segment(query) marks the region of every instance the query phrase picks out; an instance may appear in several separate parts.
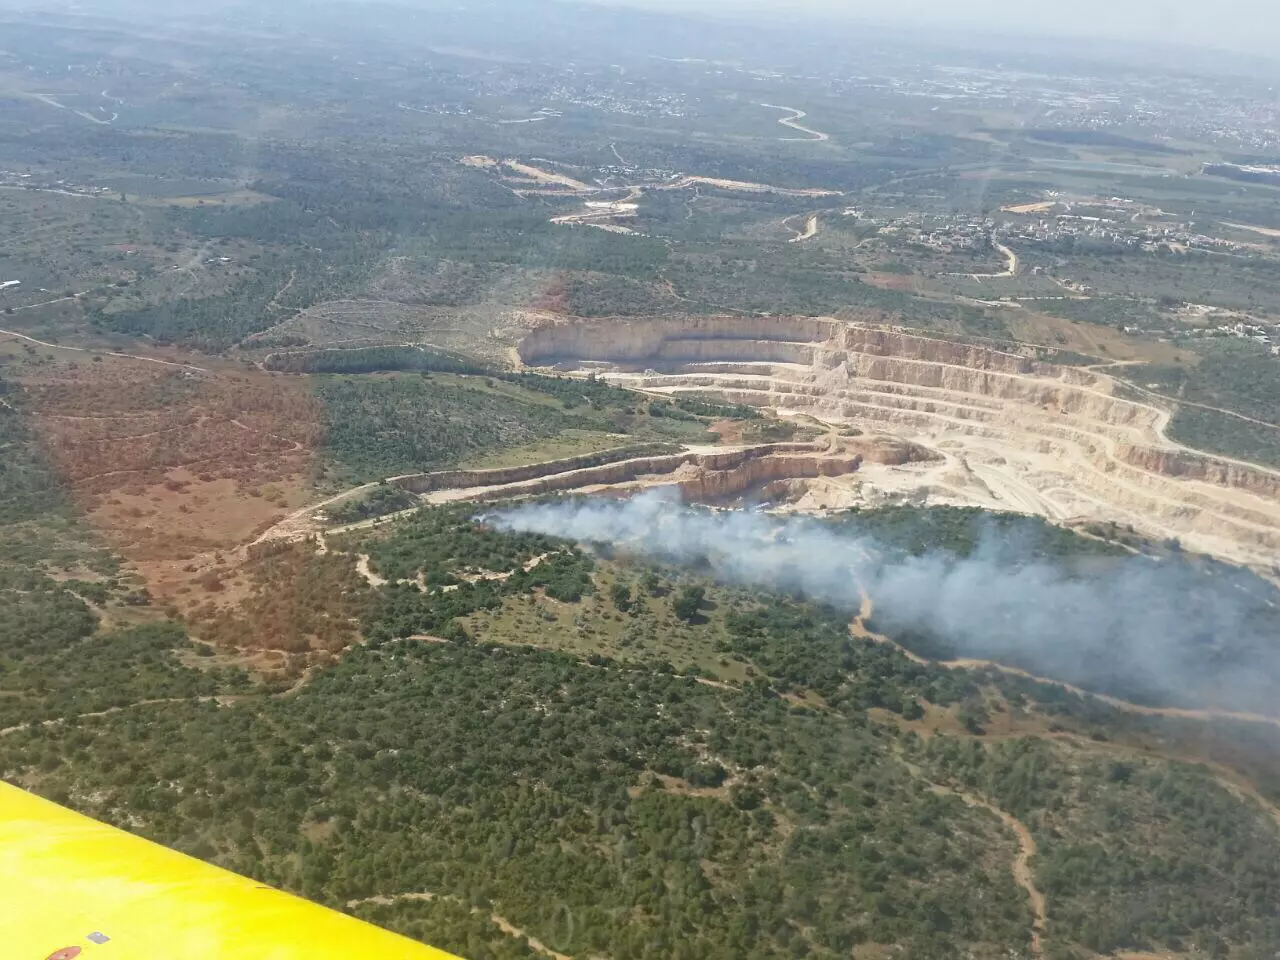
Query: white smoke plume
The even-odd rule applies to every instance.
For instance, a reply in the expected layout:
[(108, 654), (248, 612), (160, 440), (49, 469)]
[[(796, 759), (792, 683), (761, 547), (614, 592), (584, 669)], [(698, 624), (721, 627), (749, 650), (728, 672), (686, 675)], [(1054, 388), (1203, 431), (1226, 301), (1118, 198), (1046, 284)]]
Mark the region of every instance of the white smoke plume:
[(861, 587), (875, 600), (877, 622), (893, 631), (908, 631), (942, 640), (957, 656), (992, 659), (1049, 677), (1153, 703), (1277, 712), (1278, 618), (1272, 599), (1183, 564), (1133, 557), (1082, 570), (1040, 559), (1020, 537), (992, 533), (965, 559), (939, 551), (915, 558), (886, 550), (874, 541), (808, 518), (781, 518), (743, 511), (712, 511), (684, 506), (666, 494), (651, 492), (626, 500), (597, 499), (523, 505), (486, 518), (499, 529), (536, 532), (585, 543), (607, 544), (666, 562), (708, 565), (718, 579), (777, 592), (796, 592), (850, 611), (859, 608)]

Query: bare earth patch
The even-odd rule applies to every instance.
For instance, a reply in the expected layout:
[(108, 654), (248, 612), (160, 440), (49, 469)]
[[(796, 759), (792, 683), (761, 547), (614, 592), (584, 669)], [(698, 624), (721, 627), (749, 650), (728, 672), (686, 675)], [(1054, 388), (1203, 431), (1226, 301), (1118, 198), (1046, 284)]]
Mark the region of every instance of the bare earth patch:
[(304, 381), (237, 369), (200, 371), (149, 364), (113, 362), (109, 364), (60, 364), (24, 380), (28, 401), (55, 468), (89, 518), (108, 542), (146, 578), (153, 594), (162, 600), (179, 600), (193, 589), (192, 582), (208, 575), (220, 551), (231, 551), (309, 499), (309, 470), (320, 429), (320, 409)]

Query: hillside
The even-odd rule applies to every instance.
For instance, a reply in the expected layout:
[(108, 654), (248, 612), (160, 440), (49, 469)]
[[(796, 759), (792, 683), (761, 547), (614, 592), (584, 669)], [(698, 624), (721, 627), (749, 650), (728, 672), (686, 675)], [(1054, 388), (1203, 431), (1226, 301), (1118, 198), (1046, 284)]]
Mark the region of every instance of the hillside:
[(1280, 954), (1280, 196), (1266, 177), (1223, 177), (1276, 165), (1274, 85), (1254, 67), (1091, 48), (1086, 56), (985, 37), (742, 22), (597, 4), (118, 4), (84, 12), (31, 0), (0, 17), (0, 543), (0, 779), (91, 816), (474, 960), (953, 960), (1258, 960)]
[[(1280, 823), (1248, 780), (1274, 760), (1256, 752), (1233, 767), (1195, 763), (1213, 724), (1198, 732), (1002, 674), (926, 664), (849, 627), (849, 615), (819, 603), (714, 583), (695, 571), (584, 554), (566, 542), (475, 525), (470, 508), (435, 508), (380, 529), (332, 536), (323, 555), (303, 543), (291, 569), (267, 557), (254, 568), (265, 601), (291, 579), (317, 583), (344, 568), (342, 592), (369, 642), (283, 691), (210, 667), (250, 634), (193, 628), (222, 646), (184, 664), (182, 635), (148, 635), (156, 671), (133, 692), (110, 678), (114, 664), (136, 662), (135, 642), (111, 635), (73, 702), (55, 684), (10, 710), (14, 720), (52, 720), (41, 727), (9, 726), (0, 742), (0, 771), (8, 779), (197, 855), (473, 956), (514, 956), (509, 926), (566, 955), (831, 956), (894, 944), (917, 956), (1081, 956), (1121, 949), (1189, 951), (1207, 943), (1280, 943), (1280, 932), (1251, 907), (1280, 893)], [(24, 662), (31, 676), (66, 676), (56, 650)], [(1097, 544), (1076, 537), (1051, 548), (1059, 556)]]

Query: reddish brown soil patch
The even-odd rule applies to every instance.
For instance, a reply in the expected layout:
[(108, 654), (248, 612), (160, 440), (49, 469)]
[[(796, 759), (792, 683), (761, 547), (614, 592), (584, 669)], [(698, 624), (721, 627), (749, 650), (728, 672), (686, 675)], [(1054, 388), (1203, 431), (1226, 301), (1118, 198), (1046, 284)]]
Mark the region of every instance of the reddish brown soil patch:
[(545, 286), (533, 299), (531, 303), (532, 308), (558, 314), (566, 315), (570, 313), (570, 290), (568, 282), (564, 276), (557, 276), (548, 282)]
[(708, 430), (719, 435), (721, 443), (732, 444), (741, 443), (743, 430), (745, 422), (740, 420), (722, 419), (709, 424)]
[(72, 487), (79, 505), (116, 551), (137, 566), (158, 599), (178, 600), (191, 591), (191, 580), (207, 575), (219, 551), (230, 551), (307, 501), (312, 450), (320, 436), (321, 409), (304, 381), (235, 368), (199, 372), (144, 363), (113, 362), (101, 364), (58, 365), (23, 383), (56, 472)]

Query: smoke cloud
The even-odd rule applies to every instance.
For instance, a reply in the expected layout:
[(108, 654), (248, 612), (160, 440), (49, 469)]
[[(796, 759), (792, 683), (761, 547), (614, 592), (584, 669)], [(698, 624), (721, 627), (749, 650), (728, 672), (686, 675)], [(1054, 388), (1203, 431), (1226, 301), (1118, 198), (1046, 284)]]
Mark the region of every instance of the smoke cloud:
[(1272, 712), (1276, 709), (1278, 620), (1274, 602), (1256, 579), (1233, 579), (1182, 563), (1133, 556), (1081, 568), (1037, 557), (1028, 539), (989, 529), (972, 555), (963, 558), (941, 551), (909, 557), (869, 539), (812, 518), (780, 518), (752, 512), (693, 509), (662, 493), (650, 492), (625, 501), (595, 500), (523, 505), (486, 518), (498, 528), (547, 534), (580, 542), (607, 544), (663, 562), (708, 565), (718, 580), (780, 592), (796, 592), (850, 611), (860, 607), (862, 589), (874, 600), (876, 624), (893, 634), (906, 630), (941, 643), (956, 657), (991, 659), (1055, 679), (1149, 703)]

